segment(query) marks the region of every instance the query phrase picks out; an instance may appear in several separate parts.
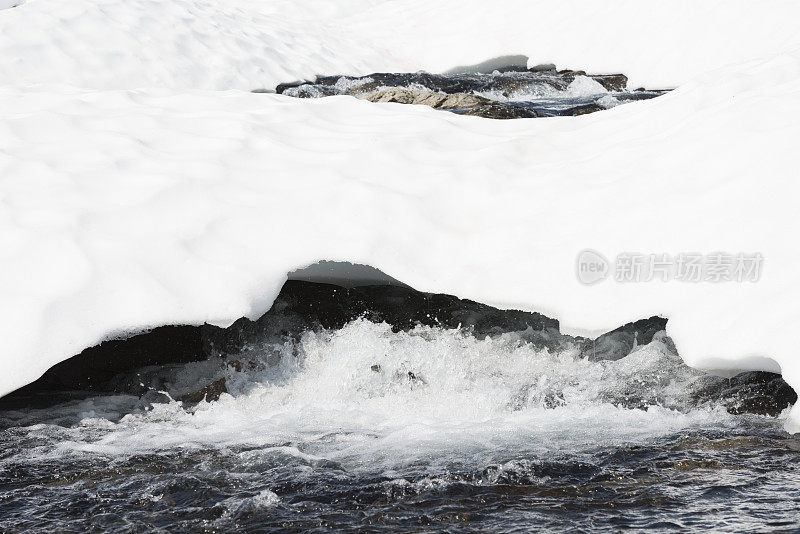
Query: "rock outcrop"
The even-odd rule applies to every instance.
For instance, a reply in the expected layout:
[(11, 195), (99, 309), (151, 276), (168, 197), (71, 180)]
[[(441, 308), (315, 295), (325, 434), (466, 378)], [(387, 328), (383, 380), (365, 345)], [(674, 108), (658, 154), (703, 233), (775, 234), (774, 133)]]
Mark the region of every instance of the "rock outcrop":
[(788, 406), (792, 405), (796, 402), (798, 397), (795, 391), (783, 380), (781, 376), (770, 372), (756, 371), (741, 373), (728, 379), (714, 377), (708, 380), (706, 385), (695, 392), (695, 397), (698, 402), (709, 402), (722, 403), (730, 413), (738, 414), (747, 413), (776, 416)]
[(269, 339), (298, 335), (306, 330), (318, 328), (338, 329), (360, 316), (372, 321), (390, 323), (395, 331), (406, 330), (422, 325), (465, 329), (480, 337), (511, 332), (526, 332), (526, 338), (543, 346), (554, 347), (571, 339), (560, 334), (558, 321), (537, 313), (514, 310), (502, 310), (483, 304), (449, 295), (420, 292), (407, 286), (371, 285), (348, 288), (329, 284), (291, 280), (285, 283), (270, 310), (255, 322), (242, 318), (226, 329), (207, 328), (204, 332), (205, 351), (212, 354), (230, 354), (239, 352), (245, 346)]
[(437, 109), (453, 111), (460, 114), (478, 116), (497, 119), (531, 118), (540, 116), (534, 110), (519, 106), (502, 105), (485, 97), (464, 93), (447, 94), (424, 90), (389, 87), (364, 95), (360, 98), (373, 102), (388, 102), (428, 106)]
[[(450, 295), (421, 292), (387, 277), (390, 283), (361, 285), (322, 283), (306, 279), (287, 280), (269, 311), (255, 321), (242, 318), (226, 329), (213, 326), (165, 326), (125, 339), (107, 341), (55, 366), (36, 382), (0, 400), (0, 408), (60, 401), (65, 399), (52, 393), (68, 391), (113, 391), (146, 395), (149, 388), (143, 384), (138, 370), (150, 366), (163, 366), (223, 357), (228, 367), (241, 371), (249, 360), (236, 356), (264, 343), (299, 337), (308, 330), (341, 328), (356, 318), (389, 323), (395, 331), (408, 330), (420, 325), (451, 329), (460, 328), (478, 337), (493, 336), (514, 332), (527, 342), (552, 350), (577, 346), (582, 357), (593, 361), (617, 360), (626, 356), (638, 345), (649, 344), (659, 332), (673, 353), (670, 340), (663, 335), (666, 319), (653, 317), (624, 325), (593, 340), (568, 336), (560, 333), (558, 321), (541, 314), (516, 310), (505, 310)], [(775, 415), (797, 400), (797, 395), (778, 374), (751, 371), (729, 379), (703, 376), (693, 394), (694, 403), (721, 403), (731, 412)], [(225, 378), (216, 377), (209, 382), (183, 395), (179, 399), (189, 404), (217, 400), (227, 389)], [(422, 378), (409, 374), (408, 379), (414, 381)], [(382, 372), (381, 366), (373, 366), (373, 372)]]
[(655, 316), (648, 319), (644, 319), (624, 325), (593, 340), (589, 340), (584, 344), (581, 356), (591, 361), (612, 360), (617, 360), (626, 356), (638, 345), (645, 345), (651, 342), (655, 334), (666, 329), (667, 319)]
[[(425, 72), (407, 73), (375, 73), (365, 76), (321, 76), (312, 81), (302, 81), (278, 85), (274, 92), (300, 98), (318, 98), (337, 95), (349, 95), (375, 102), (392, 102), (423, 105), (457, 113), (497, 119), (526, 118), (553, 116), (573, 116), (596, 112), (620, 103), (656, 97), (666, 91), (627, 90), (627, 77), (622, 74), (604, 74), (596, 75), (574, 70), (558, 70), (552, 65), (543, 65), (527, 69), (517, 65), (496, 70), (491, 73), (473, 72), (434, 74)], [(597, 87), (596, 95), (567, 90), (578, 77), (585, 77), (591, 80), (588, 85)], [(616, 95), (609, 103), (601, 98), (609, 93)]]

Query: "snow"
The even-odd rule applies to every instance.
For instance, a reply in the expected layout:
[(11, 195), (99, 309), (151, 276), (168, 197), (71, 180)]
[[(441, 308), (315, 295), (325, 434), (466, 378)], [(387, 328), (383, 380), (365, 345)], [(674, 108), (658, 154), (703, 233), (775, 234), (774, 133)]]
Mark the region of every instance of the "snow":
[[(781, 370), (789, 383), (800, 390), (800, 366), (791, 329), (800, 319), (795, 273), (800, 253), (791, 240), (797, 232), (795, 152), (800, 133), (800, 37), (795, 28), (800, 6), (794, 2), (753, 3), (739, 0), (723, 3), (620, 1), (507, 2), (502, 10), (483, 2), (369, 1), (321, 2), (98, 0), (34, 0), (0, 12), (0, 332), (3, 343), (0, 394), (35, 380), (48, 367), (111, 335), (162, 324), (213, 322), (224, 326), (243, 315), (255, 318), (268, 308), (289, 271), (326, 258), (369, 264), (418, 289), (445, 292), (495, 305), (539, 311), (561, 320), (563, 331), (595, 334), (657, 313), (669, 317), (668, 331), (688, 364), (715, 370), (750, 369)], [(415, 106), (370, 103), (347, 97), (305, 100), (247, 91), (320, 74), (367, 74), (373, 71), (440, 71), (509, 54), (526, 54), (530, 65), (547, 63), (594, 72), (624, 72), (634, 87), (680, 86), (666, 96), (580, 117), (503, 121), (458, 116)], [(611, 257), (619, 253), (760, 252), (766, 260), (758, 283), (578, 283), (574, 269), (575, 255), (589, 247)], [(800, 430), (800, 410), (786, 424)]]

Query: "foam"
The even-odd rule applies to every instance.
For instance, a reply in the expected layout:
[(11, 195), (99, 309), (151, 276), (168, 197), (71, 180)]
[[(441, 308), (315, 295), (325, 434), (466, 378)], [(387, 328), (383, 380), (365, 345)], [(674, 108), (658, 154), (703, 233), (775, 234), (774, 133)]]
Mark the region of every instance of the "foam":
[(579, 75), (568, 85), (565, 92), (569, 95), (575, 97), (584, 97), (607, 94), (608, 92), (599, 82), (587, 76)]
[[(180, 383), (168, 382), (166, 388), (176, 397), (189, 386), (187, 377), (196, 377), (198, 385), (225, 375), (229, 390), (215, 402), (202, 402), (187, 413), (178, 401), (162, 403), (109, 420), (84, 405), (61, 407), (81, 418), (79, 425), (58, 429), (52, 456), (91, 454), (126, 456), (168, 449), (241, 449), (240, 460), (247, 465), (279, 458), (284, 462), (315, 465), (330, 461), (343, 462), (354, 469), (366, 461), (372, 469), (393, 470), (433, 456), (443, 463), (479, 451), (496, 456), (498, 449), (543, 453), (569, 449), (575, 451), (648, 440), (682, 430), (735, 427), (742, 416), (729, 415), (721, 405), (693, 406), (690, 396), (692, 387), (703, 375), (684, 366), (659, 338), (619, 361), (589, 362), (569, 348), (556, 352), (536, 349), (513, 334), (479, 340), (458, 331), (419, 327), (409, 332), (393, 333), (389, 325), (356, 320), (337, 332), (306, 333), (300, 342), (266, 345), (242, 355), (242, 372), (218, 362), (218, 373), (209, 377), (208, 363), (190, 364), (180, 374)], [(116, 397), (91, 399), (96, 409), (109, 402), (110, 408), (98, 411), (112, 416), (121, 401)], [(57, 431), (43, 424), (42, 433)], [(266, 505), (275, 501), (267, 495)]]

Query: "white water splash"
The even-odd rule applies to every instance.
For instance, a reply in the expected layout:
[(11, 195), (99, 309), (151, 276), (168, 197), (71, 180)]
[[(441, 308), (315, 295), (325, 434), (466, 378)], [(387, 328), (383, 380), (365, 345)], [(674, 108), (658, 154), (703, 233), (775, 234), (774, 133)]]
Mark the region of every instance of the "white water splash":
[[(499, 449), (542, 453), (608, 446), (657, 437), (686, 428), (735, 425), (735, 419), (720, 406), (693, 407), (688, 401), (688, 386), (703, 375), (683, 365), (659, 337), (619, 361), (592, 362), (579, 358), (577, 349), (550, 351), (532, 346), (515, 333), (481, 340), (459, 331), (420, 327), (408, 332), (393, 333), (389, 325), (358, 320), (335, 332), (306, 333), (300, 341), (255, 347), (239, 356), (240, 372), (218, 360), (187, 365), (167, 387), (174, 398), (224, 375), (229, 389), (217, 402), (202, 402), (189, 412), (177, 401), (155, 404), (147, 411), (137, 411), (111, 421), (101, 414), (113, 415), (114, 410), (80, 408), (85, 416), (75, 428), (60, 429), (54, 455), (91, 454), (126, 456), (151, 450), (216, 448), (246, 446), (260, 447), (259, 458), (276, 455), (311, 465), (328, 460), (372, 468), (393, 469), (432, 458), (445, 462), (475, 454), (495, 455)], [(53, 431), (43, 424), (41, 433)]]

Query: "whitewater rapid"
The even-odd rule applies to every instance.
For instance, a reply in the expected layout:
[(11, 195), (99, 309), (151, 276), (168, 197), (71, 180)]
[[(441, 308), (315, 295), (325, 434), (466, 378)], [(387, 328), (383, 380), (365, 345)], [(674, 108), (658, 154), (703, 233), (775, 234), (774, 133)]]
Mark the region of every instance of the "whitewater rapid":
[[(549, 351), (525, 341), (522, 332), (478, 339), (463, 331), (424, 327), (394, 333), (389, 325), (357, 320), (338, 330), (307, 332), (298, 339), (254, 344), (235, 356), (176, 366), (141, 369), (130, 378), (150, 388), (145, 395), (86, 393), (40, 410), (25, 406), (0, 410), (0, 501), (9, 513), (0, 515), (0, 528), (47, 526), (69, 531), (93, 528), (125, 530), (306, 529), (325, 525), (342, 531), (385, 530), (412, 525), (421, 528), (515, 529), (536, 524), (543, 530), (561, 531), (568, 526), (613, 532), (623, 523), (634, 527), (759, 528), (792, 524), (797, 499), (776, 497), (796, 494), (796, 458), (800, 445), (780, 429), (788, 410), (778, 417), (733, 414), (716, 401), (697, 402), (692, 393), (709, 378), (685, 366), (661, 334), (620, 360), (590, 362), (568, 346)], [(229, 389), (215, 401), (190, 403), (174, 400), (223, 377)]]
[[(686, 428), (733, 425), (737, 419), (719, 405), (695, 405), (691, 392), (706, 376), (685, 366), (659, 337), (621, 360), (593, 362), (580, 358), (576, 348), (553, 351), (536, 348), (515, 333), (481, 340), (458, 330), (418, 327), (408, 332), (393, 332), (390, 325), (358, 320), (337, 331), (306, 332), (298, 342), (270, 343), (247, 350), (230, 361), (213, 360), (172, 368), (143, 370), (140, 376), (145, 385), (153, 384), (153, 392), (134, 403), (147, 408), (119, 414), (115, 421), (115, 403), (126, 406), (126, 396), (86, 400), (67, 407), (80, 422), (76, 427), (57, 430), (65, 436), (53, 455), (85, 453), (118, 456), (163, 449), (243, 446), (282, 447), (284, 443), (303, 443), (304, 455), (391, 470), (432, 455), (448, 460), (454, 450), (460, 455), (488, 446), (547, 455), (564, 447), (590, 448), (650, 439)], [(203, 402), (188, 411), (178, 398), (224, 376), (228, 391), (215, 402)]]

